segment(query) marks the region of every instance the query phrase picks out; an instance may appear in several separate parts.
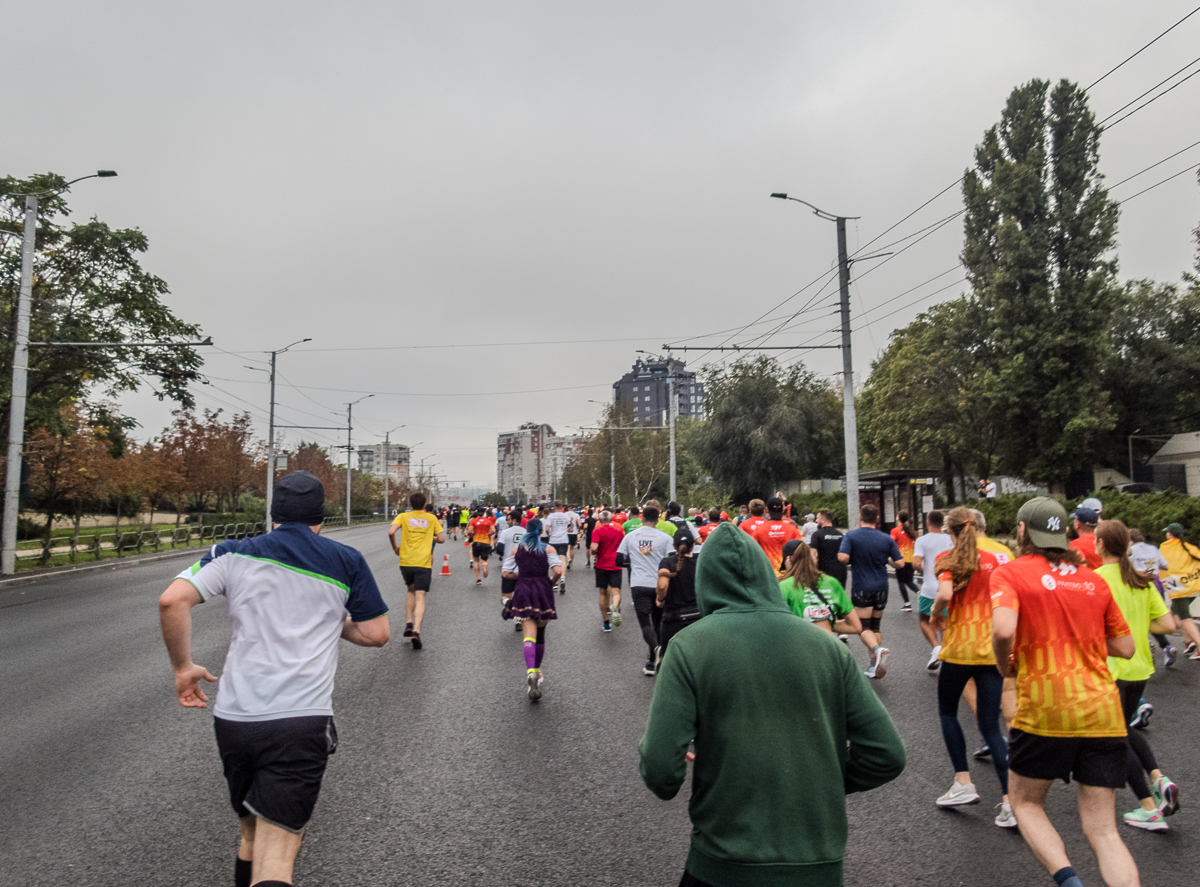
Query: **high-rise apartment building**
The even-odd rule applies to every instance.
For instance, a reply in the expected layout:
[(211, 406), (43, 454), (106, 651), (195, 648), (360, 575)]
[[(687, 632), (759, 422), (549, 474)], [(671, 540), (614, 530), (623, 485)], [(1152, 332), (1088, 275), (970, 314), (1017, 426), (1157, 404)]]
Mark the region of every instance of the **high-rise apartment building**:
[(388, 476), (395, 482), (405, 482), (409, 476), (410, 454), (408, 446), (391, 442), (386, 448), (389, 452), (385, 455), (385, 444), (378, 444), (357, 447), (359, 470), (371, 473), (374, 477), (381, 478)]
[(497, 467), (498, 477), (497, 490), (513, 504), (523, 504), (552, 499), (560, 479), (571, 458), (583, 447), (583, 437), (570, 436), (560, 437), (548, 424), (524, 423), (516, 431), (499, 433), (497, 443)]
[(669, 398), (668, 377), (672, 377), (678, 388), (678, 416), (703, 417), (704, 384), (697, 382), (695, 372), (685, 371), (686, 363), (674, 358), (651, 357), (637, 360), (629, 373), (613, 384), (615, 403), (632, 405), (634, 421), (641, 424), (666, 425), (668, 421)]

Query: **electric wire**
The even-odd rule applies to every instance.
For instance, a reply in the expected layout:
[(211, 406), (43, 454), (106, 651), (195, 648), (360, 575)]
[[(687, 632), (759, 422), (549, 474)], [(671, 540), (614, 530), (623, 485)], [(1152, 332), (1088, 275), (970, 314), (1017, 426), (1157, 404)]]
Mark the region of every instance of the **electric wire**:
[(1178, 151), (1111, 185), (1108, 189), (1110, 191), (1154, 168), (1195, 147), (1200, 145), (1200, 141), (1196, 141), (1190, 145)]
[[(1198, 69), (1161, 92), (1118, 119), (1109, 124), (1105, 125), (1103, 120), (1099, 125), (1102, 126), (1105, 131), (1109, 130), (1118, 124), (1127, 119), (1159, 99), (1185, 83), (1200, 73), (1200, 67)], [(1200, 58), (1198, 58), (1184, 68), (1189, 67), (1197, 62), (1200, 62)], [(1111, 118), (1105, 118), (1106, 121)]]
[(1177, 27), (1196, 13), (1200, 11), (1200, 7), (1197, 7), (1183, 17), (1122, 61), (1085, 88), (1085, 91), (1089, 91), (1094, 87), (1123, 66)]

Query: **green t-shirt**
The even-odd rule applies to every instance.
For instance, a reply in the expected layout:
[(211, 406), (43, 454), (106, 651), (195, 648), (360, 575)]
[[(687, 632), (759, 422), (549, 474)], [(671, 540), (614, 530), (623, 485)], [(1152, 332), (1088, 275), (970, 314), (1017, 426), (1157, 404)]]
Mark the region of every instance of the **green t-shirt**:
[(821, 573), (818, 583), (819, 596), (812, 588), (799, 588), (795, 580), (790, 578), (780, 582), (780, 590), (786, 603), (794, 614), (811, 623), (823, 622), (827, 621), (832, 623), (840, 620), (850, 613), (853, 608), (850, 600), (843, 586), (833, 577)]
[(1107, 660), (1109, 670), (1114, 680), (1135, 681), (1145, 681), (1154, 674), (1155, 667), (1148, 639), (1149, 622), (1169, 612), (1169, 608), (1153, 584), (1143, 589), (1132, 588), (1124, 583), (1121, 578), (1119, 564), (1106, 564), (1095, 570), (1107, 583), (1116, 602), (1129, 627), (1135, 642), (1135, 655), (1128, 660), (1111, 657)]
[(642, 526), (642, 520), (640, 516), (628, 519), (623, 525), (623, 529), (626, 534), (641, 526)]

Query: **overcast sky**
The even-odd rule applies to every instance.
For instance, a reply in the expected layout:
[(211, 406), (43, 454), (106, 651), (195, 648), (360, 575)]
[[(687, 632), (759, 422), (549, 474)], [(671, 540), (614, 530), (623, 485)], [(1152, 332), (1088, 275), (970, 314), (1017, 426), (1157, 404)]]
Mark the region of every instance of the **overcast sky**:
[[(452, 481), (495, 485), (495, 434), (526, 421), (548, 422), (561, 432), (592, 424), (637, 350), (746, 325), (830, 269), (836, 260), (835, 226), (768, 194), (781, 190), (848, 217), (852, 252), (959, 178), (1014, 86), (1035, 77), (1090, 83), (1195, 7), (1194, 0), (963, 3), (959, 2), (501, 2), (40, 2), (4, 4), (8, 85), (3, 97), (5, 175), (117, 169), (119, 178), (79, 183), (70, 197), (77, 216), (145, 230), (151, 246), (143, 265), (169, 282), (171, 308), (212, 336), (199, 404), (253, 413), (265, 437), (267, 391), (262, 352), (308, 336), (314, 340), (281, 357), (278, 420), (282, 424), (344, 425), (345, 402), (378, 391), (355, 408), (355, 443), (378, 440), (395, 425), (393, 440), (414, 444)], [(855, 370), (864, 378), (891, 333), (930, 304), (959, 294), (961, 223), (956, 220), (872, 272), (875, 261), (856, 264), (853, 301)], [(1118, 252), (1122, 277), (1176, 280), (1193, 262), (1191, 231), (1200, 219), (1200, 190), (1189, 173), (1122, 206)], [(1111, 185), (1197, 140), (1198, 76), (1104, 135), (1100, 161)], [(1193, 59), (1200, 37), (1199, 13), (1094, 88), (1091, 107), (1103, 118)], [(820, 291), (813, 308), (770, 341), (774, 345), (833, 341), (832, 284), (806, 290), (770, 315), (784, 320)], [(962, 206), (955, 187), (876, 244), (876, 248), (941, 220)], [(1112, 191), (1122, 199), (1200, 160), (1198, 146)], [(139, 395), (122, 403), (151, 437), (169, 421), (169, 406)], [(840, 369), (838, 351), (816, 351), (803, 360), (821, 374)], [(344, 432), (287, 432), (330, 443)]]

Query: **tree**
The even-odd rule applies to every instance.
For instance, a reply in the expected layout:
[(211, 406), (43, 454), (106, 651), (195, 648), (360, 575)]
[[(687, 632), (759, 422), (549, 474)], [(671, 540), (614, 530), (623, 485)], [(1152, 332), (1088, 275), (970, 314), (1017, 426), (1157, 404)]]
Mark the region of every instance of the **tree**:
[(982, 389), (976, 354), (984, 347), (979, 334), (982, 326), (977, 305), (962, 298), (937, 305), (907, 326), (893, 332), (887, 349), (874, 364), (859, 401), (860, 440), (866, 463), (873, 468), (937, 468), (952, 499), (968, 496), (965, 474), (968, 468), (983, 476), (990, 476), (998, 440), (998, 430), (989, 418), (989, 399)]
[[(161, 300), (168, 291), (166, 282), (142, 269), (138, 257), (148, 249), (148, 238), (138, 229), (113, 229), (95, 218), (83, 224), (65, 224), (69, 206), (59, 192), (40, 199), (32, 298), (31, 341), (112, 342), (166, 341), (197, 338), (200, 328), (177, 318)], [(53, 426), (61, 406), (98, 388), (108, 395), (135, 390), (148, 383), (160, 398), (170, 398), (189, 408), (193, 402), (186, 386), (199, 378), (200, 357), (190, 348), (151, 348), (130, 345), (114, 348), (31, 347), (27, 418), (28, 426)], [(26, 179), (0, 178), (0, 329), (13, 330), (19, 285), (24, 204), (23, 194), (61, 189), (66, 181), (53, 173)], [(11, 385), (12, 337), (0, 341), (0, 406), (7, 421)]]
[(574, 457), (563, 473), (558, 486), (562, 498), (580, 502), (589, 501), (607, 502), (611, 497), (611, 482), (615, 457), (616, 492), (619, 501), (641, 503), (652, 497), (665, 498), (669, 489), (669, 439), (666, 431), (639, 428), (635, 423), (631, 404), (608, 405), (599, 431), (585, 438), (584, 446)]
[(701, 465), (739, 501), (771, 494), (786, 481), (807, 477), (840, 475), (844, 470), (841, 400), (832, 386), (799, 364), (784, 368), (775, 360), (766, 356), (738, 361), (728, 366), (709, 370), (705, 376), (705, 390), (710, 416), (696, 434), (695, 456)]
[(498, 492), (488, 492), (480, 499), (480, 504), (485, 507), (494, 508), (502, 508), (508, 506), (507, 498)]
[(998, 125), (989, 128), (975, 153), (975, 167), (964, 174), (965, 238), (962, 256), (983, 327), (979, 389), (987, 398), (992, 423), (1000, 430), (997, 446), (1001, 467), (1030, 481), (1059, 484), (1088, 462), (1091, 445), (1114, 421), (1098, 372), (1107, 358), (1107, 319), (1116, 302), (1116, 261), (1109, 257), (1114, 245), (1119, 208), (1102, 186), (1098, 165), (1100, 128), (1087, 104), (1086, 93), (1065, 79), (1051, 90), (1047, 82), (1034, 80), (1012, 91)]

